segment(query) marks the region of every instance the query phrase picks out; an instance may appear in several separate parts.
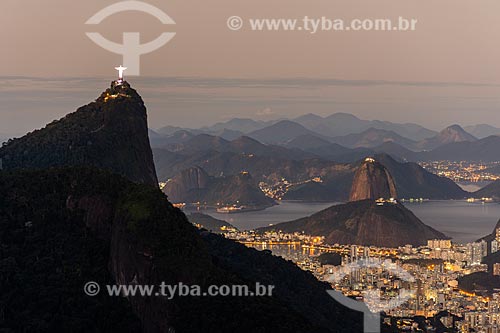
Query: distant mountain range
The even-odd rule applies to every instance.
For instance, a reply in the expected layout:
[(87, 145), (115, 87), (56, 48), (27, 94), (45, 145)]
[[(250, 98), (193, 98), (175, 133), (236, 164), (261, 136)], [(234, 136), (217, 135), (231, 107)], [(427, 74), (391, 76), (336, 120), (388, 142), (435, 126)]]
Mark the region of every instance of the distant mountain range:
[(500, 136), (491, 136), (472, 142), (458, 142), (446, 144), (431, 151), (418, 154), (414, 156), (414, 160), (424, 160), (422, 161), (439, 160), (466, 161), (478, 161), (491, 162), (500, 161), (500, 149), (498, 149), (500, 142)]
[[(395, 133), (400, 136), (416, 142), (433, 137), (440, 134), (417, 124), (409, 123), (402, 124), (388, 121), (372, 120), (363, 120), (351, 114), (345, 113), (336, 113), (329, 116), (324, 117), (313, 114), (308, 114), (292, 119), (285, 119), (265, 121), (258, 121), (250, 119), (235, 118), (225, 122), (221, 122), (214, 125), (200, 128), (184, 128), (173, 126), (168, 126), (155, 130), (159, 135), (169, 136), (181, 130), (186, 130), (194, 134), (200, 134), (204, 133), (222, 137), (228, 140), (232, 140), (239, 136), (257, 131), (273, 125), (281, 121), (291, 121), (304, 127), (320, 136), (332, 138), (362, 133), (370, 129), (377, 129)], [(465, 131), (474, 137), (480, 139), (493, 135), (500, 135), (500, 128), (485, 124), (464, 127)]]
[(479, 124), (481, 125), (468, 126), (464, 127), (465, 130), (472, 135), (479, 139), (482, 139), (492, 135), (499, 136), (500, 134), (500, 128), (485, 124)]
[(380, 121), (376, 120), (372, 121), (366, 120), (362, 120), (351, 114), (343, 113), (336, 113), (326, 117), (322, 117), (312, 114), (304, 115), (293, 120), (311, 130), (323, 135), (333, 137), (359, 133), (372, 128), (395, 132), (399, 135), (406, 137), (412, 140), (417, 141), (436, 135), (436, 132), (427, 129), (419, 125), (410, 123), (406, 124), (399, 124), (386, 121)]
[[(295, 122), (287, 120), (283, 120), (276, 123), (267, 127), (252, 132), (247, 135), (263, 143), (270, 144), (285, 144), (299, 137), (307, 135), (321, 137), (321, 135), (313, 131), (309, 130), (303, 126)], [(327, 137), (324, 138), (328, 140)]]
[(465, 142), (473, 142), (478, 140), (468, 133), (458, 125), (452, 125), (434, 136), (422, 140), (418, 142), (407, 138), (400, 135), (395, 132), (381, 129), (371, 128), (361, 133), (351, 134), (344, 136), (331, 138), (330, 141), (349, 148), (368, 148), (380, 150), (387, 144), (394, 144), (402, 147), (410, 151), (416, 152), (432, 150), (450, 143)]
[(270, 156), (278, 158), (303, 159), (318, 157), (312, 153), (308, 153), (304, 151), (293, 148), (288, 149), (284, 147), (275, 145), (265, 145), (254, 139), (247, 136), (241, 136), (236, 139), (229, 141), (219, 137), (206, 134), (201, 134), (197, 135), (183, 135), (182, 139), (174, 143), (165, 144), (162, 148), (175, 152), (182, 152), (183, 154), (212, 151), (242, 154), (253, 154), (261, 156)]
[(225, 129), (245, 133), (249, 133), (263, 128), (272, 125), (275, 121), (257, 121), (249, 119), (242, 119), (236, 118), (222, 123), (218, 123), (212, 126), (208, 127), (204, 127), (199, 130), (210, 132), (208, 133), (214, 133), (219, 132)]
[(453, 125), (448, 127), (435, 136), (424, 140), (418, 143), (417, 146), (424, 150), (431, 150), (442, 146), (448, 144), (452, 143), (467, 142), (472, 142), (477, 141), (477, 138), (466, 132), (463, 128), (458, 125)]
[[(215, 177), (237, 175), (246, 170), (254, 177), (256, 182), (264, 182), (272, 185), (285, 179), (291, 183), (283, 198), (288, 200), (321, 201), (347, 201), (352, 180), (361, 160), (368, 156), (374, 156), (385, 164), (394, 176), (396, 187), (400, 195), (405, 198), (460, 199), (468, 196), (468, 193), (462, 190), (451, 180), (431, 174), (415, 163), (402, 163), (385, 154), (375, 154), (371, 151), (361, 150), (354, 151), (331, 144), (326, 147), (334, 147), (343, 155), (351, 154), (357, 160), (349, 163), (339, 163), (310, 152), (305, 152), (296, 148), (289, 148), (262, 144), (252, 139), (244, 137), (229, 142), (222, 139), (205, 135), (199, 135), (179, 145), (175, 145), (167, 149), (154, 149), (155, 163), (160, 180), (165, 181), (192, 167), (201, 167), (208, 174)], [(322, 182), (314, 182), (310, 180), (319, 176)], [(301, 144), (297, 139), (296, 144)]]
[(157, 129), (156, 132), (162, 135), (168, 136), (173, 134), (178, 131), (185, 130), (192, 132), (194, 134), (200, 134), (204, 133), (219, 136), (223, 136), (220, 134), (227, 133), (237, 133), (246, 134), (263, 128), (272, 125), (277, 121), (267, 121), (269, 122), (250, 120), (252, 119), (245, 119), (235, 118), (226, 122), (220, 123), (211, 126), (203, 127), (198, 129), (184, 128), (173, 126), (167, 126)]
[[(399, 124), (390, 122), (362, 120), (350, 114), (339, 113), (326, 117), (322, 117), (312, 114), (305, 115), (291, 120), (256, 121), (249, 119), (233, 119), (228, 122), (198, 129), (185, 129), (169, 126), (150, 133), (152, 147), (172, 150), (172, 145), (181, 145), (202, 134), (218, 137), (230, 142), (243, 136), (249, 137), (260, 143), (300, 150), (321, 158), (339, 162), (352, 162), (370, 154), (387, 153), (398, 159), (409, 161), (423, 161), (439, 159), (443, 156), (452, 160), (462, 160), (491, 161), (498, 160), (498, 152), (491, 148), (487, 142), (497, 141), (500, 136), (488, 134), (499, 134), (500, 130), (488, 125), (468, 126), (477, 136), (473, 135), (458, 125), (452, 125), (437, 133), (415, 124)], [(299, 158), (296, 153), (294, 158)]]
[[(345, 113), (336, 113), (326, 117), (322, 117), (314, 114), (308, 114), (288, 120), (301, 125), (307, 129), (322, 136), (329, 137), (344, 136), (350, 134), (360, 133), (370, 128), (380, 129), (390, 131), (417, 141), (436, 135), (437, 133), (433, 131), (416, 124), (401, 124), (376, 120), (372, 121), (360, 119), (353, 115)], [(279, 122), (281, 120), (261, 121), (257, 121), (250, 119), (244, 119), (237, 118), (224, 122), (218, 123), (212, 126), (202, 127), (204, 128), (189, 130), (196, 134), (204, 133), (216, 135), (225, 129), (246, 134), (271, 126)], [(158, 130), (159, 134), (170, 135), (183, 128), (168, 126)]]
[(351, 148), (373, 148), (378, 147), (386, 143), (395, 143), (404, 147), (408, 149), (415, 149), (417, 142), (401, 136), (393, 131), (382, 130), (382, 129), (371, 128), (359, 134), (350, 134), (345, 136), (332, 138), (332, 141), (340, 145)]

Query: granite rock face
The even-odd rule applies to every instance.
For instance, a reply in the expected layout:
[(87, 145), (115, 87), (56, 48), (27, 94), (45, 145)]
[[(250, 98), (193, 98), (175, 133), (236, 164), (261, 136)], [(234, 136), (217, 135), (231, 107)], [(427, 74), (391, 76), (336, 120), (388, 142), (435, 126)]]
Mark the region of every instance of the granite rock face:
[(265, 208), (275, 204), (274, 200), (268, 197), (261, 191), (256, 182), (248, 172), (241, 172), (235, 175), (215, 177), (210, 176), (201, 168), (196, 166), (182, 171), (176, 176), (168, 181), (163, 191), (172, 203), (201, 203), (214, 206), (225, 205), (244, 205), (256, 208)]
[(381, 198), (389, 199), (397, 197), (395, 182), (387, 169), (381, 164), (374, 159), (368, 157), (357, 170), (354, 177), (351, 189), (349, 201), (374, 200)]

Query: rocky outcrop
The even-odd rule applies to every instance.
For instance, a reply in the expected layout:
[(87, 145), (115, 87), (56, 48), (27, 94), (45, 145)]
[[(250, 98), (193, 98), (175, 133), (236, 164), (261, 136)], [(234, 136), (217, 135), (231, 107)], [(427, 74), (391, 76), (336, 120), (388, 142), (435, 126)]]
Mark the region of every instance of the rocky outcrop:
[(375, 200), (381, 198), (389, 199), (390, 198), (397, 198), (396, 186), (392, 177), (387, 169), (373, 158), (366, 158), (365, 160), (357, 170), (354, 177), (351, 189), (349, 201), (370, 200)]
[(198, 193), (206, 189), (210, 181), (210, 177), (201, 167), (193, 167), (183, 171), (173, 179), (169, 180), (163, 190), (168, 196), (170, 201), (175, 203), (188, 202), (197, 202), (198, 198), (192, 198)]
[(101, 169), (105, 169), (124, 176), (134, 182), (158, 186), (157, 178), (148, 136), (147, 117), (145, 105), (138, 93), (125, 82), (120, 85), (113, 82), (112, 86), (108, 89), (94, 102), (80, 108), (75, 112), (49, 124), (45, 128), (32, 132), (21, 138), (10, 141), (0, 149), (0, 158), (3, 169), (39, 169), (63, 166), (94, 166)]
[(274, 201), (263, 193), (258, 186), (249, 173), (243, 172), (231, 176), (211, 177), (200, 167), (193, 167), (183, 171), (172, 179), (168, 181), (163, 191), (172, 203), (201, 203), (214, 206), (219, 205), (248, 205), (248, 206), (265, 208), (273, 205)]

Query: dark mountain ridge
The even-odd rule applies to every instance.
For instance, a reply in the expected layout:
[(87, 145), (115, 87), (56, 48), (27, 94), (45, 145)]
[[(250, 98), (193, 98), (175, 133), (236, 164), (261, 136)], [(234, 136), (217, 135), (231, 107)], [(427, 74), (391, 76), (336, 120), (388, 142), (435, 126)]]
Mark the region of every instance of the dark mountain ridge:
[(417, 155), (415, 159), (422, 161), (440, 160), (463, 161), (476, 161), (491, 162), (500, 161), (500, 151), (498, 148), (500, 144), (500, 136), (490, 136), (483, 139), (475, 141), (469, 141), (457, 142), (446, 144), (428, 152), (422, 152)]
[(394, 132), (380, 129), (370, 128), (365, 131), (361, 133), (357, 134), (350, 134), (345, 136), (332, 138), (332, 141), (343, 146), (351, 148), (372, 148), (377, 147), (386, 143), (391, 142), (396, 143), (408, 149), (415, 149), (416, 142), (400, 135)]
[(289, 120), (283, 120), (269, 126), (252, 132), (247, 134), (248, 136), (257, 140), (263, 143), (270, 144), (284, 144), (301, 136), (307, 135), (316, 136), (327, 140), (328, 142), (328, 137), (322, 135), (310, 130), (299, 124)]
[[(325, 292), (329, 287), (285, 260), (257, 251), (223, 238), (196, 230), (180, 210), (173, 207), (159, 190), (149, 186), (132, 183), (118, 176), (95, 169), (70, 168), (33, 171), (0, 172), (0, 230), (1, 249), (0, 254), (0, 302), (3, 306), (1, 328), (22, 331), (52, 332), (59, 331), (85, 332), (92, 331), (149, 332), (232, 332), (236, 330), (251, 331), (337, 332), (354, 327), (360, 331), (361, 316), (339, 306)], [(142, 285), (176, 284), (199, 285), (204, 289), (211, 285), (248, 285), (252, 291), (257, 281), (265, 285), (276, 285), (273, 297), (179, 297), (169, 300), (165, 297), (109, 297), (103, 290), (105, 284)], [(87, 297), (81, 288), (89, 281), (95, 281), (101, 285), (102, 292), (96, 297)]]
[(464, 131), (465, 130), (476, 138), (481, 139), (494, 135), (500, 135), (500, 128), (495, 127), (487, 124), (477, 124), (479, 125), (468, 126), (464, 127)]
[(413, 141), (419, 141), (436, 135), (437, 133), (422, 126), (416, 124), (408, 123), (402, 124), (386, 121), (372, 120), (363, 120), (351, 114), (345, 113), (336, 113), (326, 117), (323, 117), (312, 114), (305, 115), (292, 120), (310, 129), (323, 135), (333, 137), (361, 133), (371, 128), (394, 132)]
[(237, 175), (218, 177), (210, 177), (201, 167), (193, 167), (183, 171), (175, 177), (168, 181), (162, 191), (166, 194), (171, 202), (176, 203), (200, 203), (211, 206), (243, 205), (255, 208), (266, 208), (275, 204), (274, 200), (264, 195), (249, 173), (241, 173)]
[(411, 244), (416, 246), (425, 245), (429, 239), (447, 239), (445, 235), (424, 224), (410, 211), (400, 204), (394, 204), (388, 203), (380, 206), (371, 200), (362, 200), (333, 206), (308, 217), (263, 228), (256, 230), (260, 232), (274, 230), (280, 230), (284, 232), (304, 232), (309, 235), (324, 236), (327, 243), (332, 244), (356, 244), (365, 246), (396, 247)]
[[(355, 127), (352, 131), (346, 130), (351, 122), (357, 123), (360, 119), (348, 114), (336, 114), (325, 118), (310, 114), (297, 118), (293, 121), (280, 121), (260, 122), (258, 135), (253, 139), (264, 140), (290, 148), (294, 148), (295, 159), (302, 159), (300, 150), (324, 159), (338, 162), (351, 163), (365, 156), (377, 153), (387, 153), (398, 159), (409, 161), (424, 161), (445, 159), (456, 161), (466, 160), (490, 162), (500, 160), (499, 151), (494, 147), (500, 140), (499, 135), (483, 136), (478, 140), (458, 125), (450, 126), (439, 133), (426, 130), (414, 124), (398, 124), (376, 121), (365, 121), (372, 126), (364, 127)], [(172, 137), (152, 139), (155, 148), (163, 148), (172, 149), (161, 142), (181, 143), (172, 132)], [(332, 132), (326, 128), (328, 135), (313, 126), (324, 126), (329, 127), (327, 118), (336, 120), (335, 126), (340, 132)], [(238, 132), (233, 131), (224, 137), (230, 141), (235, 139)], [(192, 136), (199, 135), (204, 131), (188, 129)], [(224, 130), (217, 132), (204, 132), (213, 136)], [(326, 144), (338, 140), (340, 144)], [(273, 139), (273, 135), (280, 136), (279, 140)], [(421, 136), (417, 132), (427, 133)], [(411, 132), (405, 132), (409, 127)]]
[(98, 168), (105, 169), (124, 176), (133, 181), (154, 186), (159, 186), (157, 178), (148, 136), (147, 117), (146, 110), (143, 100), (129, 84), (125, 82), (120, 85), (113, 83), (97, 100), (58, 120), (51, 123), (44, 128), (30, 133), (23, 137), (12, 141), (0, 148), (0, 154), (1, 166), (7, 170), (14, 169), (45, 168), (63, 166), (94, 166)]
[(463, 199), (469, 195), (469, 193), (460, 188), (455, 182), (448, 178), (439, 176), (429, 172), (419, 165), (412, 162), (404, 162), (402, 163), (397, 161), (389, 155), (385, 154), (377, 154), (374, 158), (387, 168), (394, 179), (399, 198), (422, 198), (448, 200), (449, 199)]
[(316, 155), (296, 148), (287, 148), (280, 146), (270, 144), (266, 145), (254, 139), (247, 136), (242, 136), (230, 141), (217, 136), (206, 134), (200, 134), (191, 137), (184, 141), (165, 145), (163, 149), (186, 155), (191, 155), (206, 151), (229, 152), (243, 154), (253, 154), (261, 156), (265, 156), (284, 157), (298, 160), (317, 157)]

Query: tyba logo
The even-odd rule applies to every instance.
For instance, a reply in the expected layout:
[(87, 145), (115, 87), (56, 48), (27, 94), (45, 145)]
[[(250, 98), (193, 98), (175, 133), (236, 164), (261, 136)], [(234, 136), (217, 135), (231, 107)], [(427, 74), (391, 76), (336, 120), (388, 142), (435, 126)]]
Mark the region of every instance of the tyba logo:
[[(144, 44), (140, 44), (140, 32), (123, 32), (123, 44), (119, 44), (108, 40), (99, 33), (95, 32), (87, 32), (86, 35), (95, 43), (106, 50), (118, 54), (123, 55), (123, 65), (128, 68), (128, 74), (134, 76), (140, 75), (140, 59), (141, 55), (147, 54), (157, 50), (167, 44), (176, 34), (172, 32), (164, 32), (159, 37), (152, 41)], [(90, 18), (85, 24), (90, 25), (98, 25), (105, 19), (117, 13), (128, 11), (137, 11), (146, 13), (151, 15), (158, 19), (162, 24), (169, 25), (176, 25), (175, 21), (164, 12), (158, 8), (145, 2), (137, 1), (122, 1), (109, 6), (103, 9)]]

